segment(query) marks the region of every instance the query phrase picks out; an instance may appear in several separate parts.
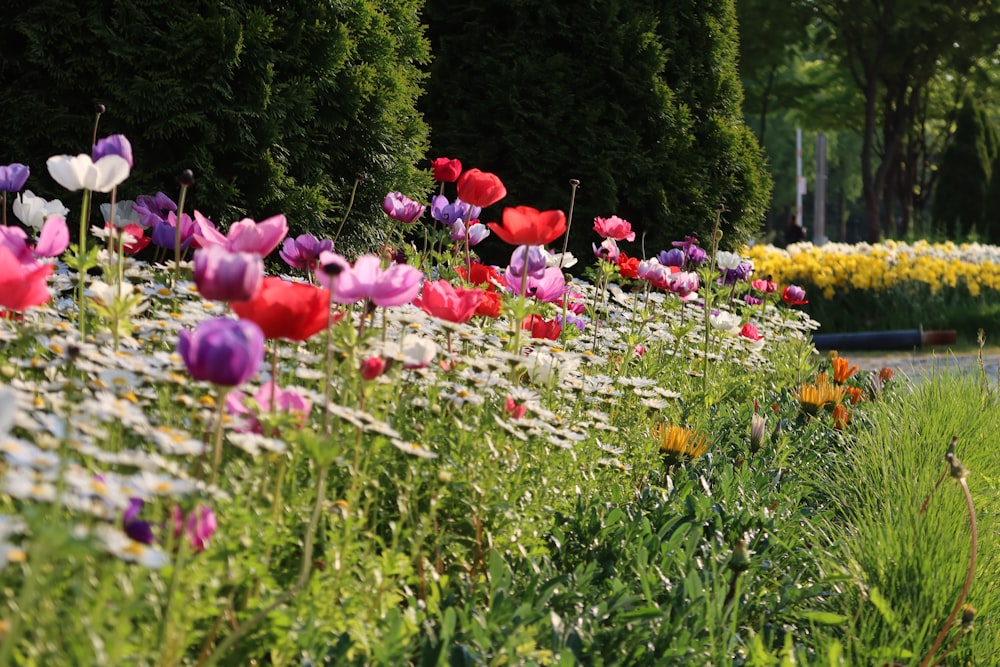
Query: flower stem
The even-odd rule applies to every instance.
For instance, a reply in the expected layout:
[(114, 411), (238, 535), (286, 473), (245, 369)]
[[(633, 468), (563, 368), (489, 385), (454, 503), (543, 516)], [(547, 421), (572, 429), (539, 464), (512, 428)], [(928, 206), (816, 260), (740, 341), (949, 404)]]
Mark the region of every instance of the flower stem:
[(335, 245), (350, 213), (354, 203), (356, 194), (359, 184), (363, 179), (360, 175), (357, 176), (352, 190), (347, 208), (343, 217), (334, 235), (332, 240)]
[(570, 179), (571, 193), (570, 203), (567, 216), (567, 226), (563, 241), (561, 252), (559, 267), (561, 269), (565, 260), (565, 259), (572, 222), (576, 191), (579, 186), (579, 179)]
[(173, 276), (173, 286), (176, 293), (179, 280), (179, 272), (181, 260), (181, 240), (183, 215), (186, 196), (188, 185), (183, 183), (181, 185), (175, 231), (175, 260)]
[(78, 265), (78, 304), (79, 308), (78, 319), (81, 341), (85, 340), (86, 327), (85, 304), (85, 288), (87, 273), (87, 254), (86, 245), (87, 225), (89, 217), (91, 200), (91, 193), (90, 189), (84, 189), (81, 207), (80, 230), (77, 259)]
[(224, 418), (226, 396), (229, 389), (219, 386), (218, 391), (216, 421), (213, 440), (214, 444), (213, 464), (210, 481), (210, 485), (214, 486), (217, 482), (218, 472), (221, 463), (222, 447), (223, 422)]

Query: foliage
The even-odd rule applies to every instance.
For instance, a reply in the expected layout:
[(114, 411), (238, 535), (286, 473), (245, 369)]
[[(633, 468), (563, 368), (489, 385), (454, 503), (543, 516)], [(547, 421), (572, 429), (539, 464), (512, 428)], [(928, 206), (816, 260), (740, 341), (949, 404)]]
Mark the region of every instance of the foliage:
[[(756, 142), (741, 121), (741, 94), (735, 68), (735, 16), (731, 2), (696, 3), (620, 2), (569, 5), (537, 0), (512, 3), (430, 1), (426, 10), (435, 57), (424, 105), (432, 133), (433, 151), (500, 174), (509, 188), (506, 203), (567, 210), (571, 177), (581, 182), (573, 214), (577, 225), (588, 226), (594, 217), (616, 214), (630, 220), (652, 249), (691, 232), (704, 237), (714, 223), (716, 205), (726, 204), (724, 245), (735, 247), (754, 230), (762, 217), (769, 186)], [(580, 256), (590, 256), (589, 248), (572, 236), (573, 250)]]
[[(121, 196), (132, 197), (143, 192), (174, 191), (176, 173), (191, 167), (197, 178), (191, 201), (211, 218), (226, 222), (248, 216), (258, 220), (281, 211), (289, 217), (293, 230), (331, 231), (342, 217), (359, 172), (366, 174), (354, 205), (355, 236), (369, 240), (378, 237), (379, 203), (390, 188), (421, 194), (429, 185), (427, 176), (414, 167), (425, 148), (427, 129), (413, 109), (423, 77), (418, 67), (429, 59), (416, 0), (353, 0), (344, 3), (200, 2), (180, 4), (162, 1), (116, 3), (18, 0), (5, 3), (0, 19), (0, 84), (7, 93), (0, 115), (0, 155), (18, 155), (39, 176), (52, 152), (86, 152), (96, 103), (107, 105), (100, 133), (125, 133), (132, 141), (138, 164)], [(55, 196), (47, 182), (30, 184), (39, 195)]]
[(987, 220), (986, 197), (991, 181), (992, 162), (997, 154), (993, 129), (984, 115), (982, 107), (971, 97), (967, 95), (956, 119), (956, 128), (953, 140), (942, 156), (940, 171), (932, 212), (934, 224), (949, 238), (967, 235), (974, 230), (983, 233), (983, 224)]

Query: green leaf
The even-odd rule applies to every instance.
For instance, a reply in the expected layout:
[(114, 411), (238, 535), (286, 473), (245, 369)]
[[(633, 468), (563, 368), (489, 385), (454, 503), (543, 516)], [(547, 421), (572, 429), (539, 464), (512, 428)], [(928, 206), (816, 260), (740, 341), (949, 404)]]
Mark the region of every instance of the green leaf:
[(805, 611), (797, 615), (799, 619), (819, 624), (830, 625), (841, 625), (849, 620), (848, 616), (830, 612), (816, 611)]

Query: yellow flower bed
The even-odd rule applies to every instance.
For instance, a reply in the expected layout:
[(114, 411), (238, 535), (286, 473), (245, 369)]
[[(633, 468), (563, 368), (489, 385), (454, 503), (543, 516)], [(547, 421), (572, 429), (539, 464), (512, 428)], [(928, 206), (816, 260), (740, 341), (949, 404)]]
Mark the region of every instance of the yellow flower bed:
[(832, 299), (836, 293), (850, 289), (882, 291), (906, 283), (925, 283), (934, 294), (945, 288), (965, 287), (971, 297), (977, 297), (985, 289), (1000, 291), (1000, 247), (979, 244), (931, 243), (920, 241), (910, 244), (892, 241), (876, 244), (853, 244), (831, 243), (819, 246), (808, 243), (794, 244), (785, 249), (767, 245), (757, 245), (749, 248), (748, 256), (755, 264), (755, 277), (771, 276), (773, 281), (780, 285), (805, 283), (819, 288), (826, 299)]

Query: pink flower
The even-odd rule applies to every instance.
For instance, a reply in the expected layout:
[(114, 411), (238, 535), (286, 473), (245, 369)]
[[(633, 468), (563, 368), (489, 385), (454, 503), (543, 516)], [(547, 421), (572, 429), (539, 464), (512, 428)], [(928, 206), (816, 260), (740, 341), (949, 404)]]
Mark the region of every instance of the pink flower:
[(214, 224), (196, 210), (194, 216), (196, 226), (194, 234), (199, 246), (220, 245), (232, 252), (248, 252), (264, 257), (271, 253), (284, 239), (288, 231), (286, 217), (279, 214), (258, 223), (248, 218), (241, 220), (230, 225), (227, 235), (223, 235), (215, 228)]
[(224, 246), (213, 245), (197, 250), (194, 255), (194, 280), (202, 297), (209, 300), (230, 302), (235, 301), (246, 301), (253, 298), (262, 283), (264, 272), (263, 259), (258, 255), (245, 252), (229, 252)]
[(613, 239), (618, 241), (625, 240), (631, 242), (635, 240), (635, 234), (632, 230), (631, 223), (614, 215), (609, 218), (594, 217), (594, 231), (599, 234), (602, 238), (609, 239)]
[(804, 289), (795, 285), (789, 285), (782, 291), (782, 300), (789, 305), (804, 305), (809, 302), (805, 299), (806, 294)]
[(426, 206), (414, 201), (401, 193), (396, 191), (387, 194), (383, 200), (382, 209), (389, 217), (405, 224), (411, 224), (419, 219), (425, 211)]
[[(248, 396), (240, 391), (230, 391), (226, 397), (226, 409), (230, 415), (244, 418), (244, 423), (233, 428), (238, 432), (249, 432), (261, 434), (265, 431), (258, 417), (266, 414), (285, 413), (294, 417), (299, 424), (304, 424), (312, 407), (310, 401), (301, 394), (291, 389), (282, 389), (274, 385), (271, 380), (262, 385), (251, 398), (257, 409), (252, 409), (247, 404)], [(276, 429), (269, 436), (279, 435)]]
[(514, 419), (521, 419), (526, 415), (527, 406), (523, 404), (519, 404), (511, 397), (507, 397), (505, 403), (504, 411)]
[(53, 271), (52, 264), (31, 262), (24, 265), (11, 251), (6, 245), (0, 244), (0, 306), (11, 311), (21, 312), (50, 300), (46, 279)]
[(697, 291), (699, 288), (699, 278), (697, 273), (693, 272), (678, 272), (670, 275), (667, 284), (667, 289), (671, 292), (676, 294), (684, 301), (690, 301), (697, 298)]
[(179, 538), (182, 533), (186, 535), (195, 553), (200, 553), (207, 547), (211, 537), (217, 529), (217, 519), (212, 509), (204, 505), (198, 505), (190, 512), (185, 521), (181, 508), (176, 504), (171, 511), (175, 539)]
[(599, 246), (592, 244), (593, 251), (596, 258), (614, 263), (618, 260), (620, 253), (617, 243), (614, 239), (605, 239)]
[(34, 247), (29, 245), (27, 233), (19, 227), (0, 226), (0, 246), (6, 247), (23, 264), (34, 263), (38, 257), (55, 257), (63, 253), (69, 245), (69, 231), (64, 219), (60, 216), (50, 216), (43, 224), (38, 240)]
[(677, 272), (677, 268), (665, 266), (655, 259), (640, 261), (637, 272), (638, 278), (647, 281), (653, 286), (659, 289), (663, 289), (667, 288), (670, 275)]
[(433, 317), (456, 323), (464, 323), (469, 321), (474, 315), (482, 300), (483, 291), (477, 288), (470, 288), (454, 287), (447, 280), (425, 281), (420, 298), (413, 299), (413, 304), (419, 307)]
[[(384, 307), (396, 306), (411, 302), (419, 294), (423, 273), (410, 265), (402, 264), (394, 264), (386, 269), (381, 268), (381, 260), (377, 257), (369, 254), (363, 255), (357, 259), (353, 267), (346, 267), (346, 261), (333, 253), (324, 252), (320, 256), (320, 262), (324, 269), (317, 272), (317, 279), (331, 290), (333, 301), (343, 304), (354, 303), (367, 298), (376, 305)], [(326, 267), (337, 267), (335, 276)]]
[(768, 279), (760, 279), (752, 281), (751, 286), (754, 289), (767, 294), (774, 293), (777, 289), (776, 284), (772, 281)]
[(748, 322), (749, 323), (744, 324), (739, 333), (739, 335), (753, 341), (759, 341), (764, 337), (759, 332), (756, 326)]
[[(544, 270), (542, 277), (538, 279), (529, 277), (526, 282), (525, 296), (534, 296), (538, 301), (552, 303), (561, 303), (566, 291), (565, 277), (562, 271), (557, 267), (549, 267)], [(520, 293), (522, 285), (522, 278), (514, 274), (509, 267), (504, 275), (507, 291), (516, 294)]]

